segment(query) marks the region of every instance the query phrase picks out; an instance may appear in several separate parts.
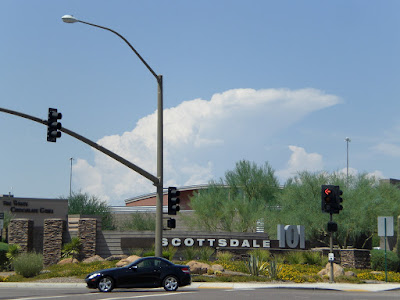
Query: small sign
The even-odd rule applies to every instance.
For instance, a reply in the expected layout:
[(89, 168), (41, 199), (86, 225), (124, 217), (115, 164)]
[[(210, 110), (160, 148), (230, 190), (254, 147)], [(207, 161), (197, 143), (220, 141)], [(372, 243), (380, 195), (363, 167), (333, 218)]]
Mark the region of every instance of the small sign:
[(384, 237), (385, 235), (388, 236), (394, 236), (394, 232), (393, 217), (391, 216), (387, 217), (378, 217), (378, 236)]
[(334, 253), (329, 253), (328, 256), (328, 260), (329, 262), (334, 261)]

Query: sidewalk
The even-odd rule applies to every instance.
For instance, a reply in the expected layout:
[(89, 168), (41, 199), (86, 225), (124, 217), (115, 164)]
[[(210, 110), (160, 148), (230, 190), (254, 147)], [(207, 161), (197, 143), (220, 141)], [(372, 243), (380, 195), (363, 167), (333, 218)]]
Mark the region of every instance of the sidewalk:
[[(276, 288), (283, 289), (309, 289), (332, 290), (348, 291), (377, 292), (400, 289), (400, 283), (357, 284), (337, 283), (260, 283), (237, 283), (201, 282), (194, 282), (189, 286), (180, 288), (180, 290), (197, 289), (248, 289), (267, 288), (271, 289)], [(0, 289), (9, 287), (18, 288), (25, 288), (40, 289), (44, 288), (48, 289), (75, 288), (86, 288), (86, 284), (84, 282), (80, 283), (49, 283), (27, 282), (0, 282)]]

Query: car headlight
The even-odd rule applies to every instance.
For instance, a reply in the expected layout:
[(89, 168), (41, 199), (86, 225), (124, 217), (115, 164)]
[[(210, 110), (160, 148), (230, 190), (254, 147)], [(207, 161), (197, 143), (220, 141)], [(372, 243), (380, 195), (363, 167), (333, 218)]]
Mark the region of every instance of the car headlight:
[(90, 280), (91, 280), (101, 275), (101, 273), (95, 273), (91, 274), (88, 278)]

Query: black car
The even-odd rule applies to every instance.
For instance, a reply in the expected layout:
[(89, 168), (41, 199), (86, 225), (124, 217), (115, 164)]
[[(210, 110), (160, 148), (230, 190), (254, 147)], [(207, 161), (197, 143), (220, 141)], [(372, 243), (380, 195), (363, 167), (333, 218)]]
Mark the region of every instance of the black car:
[(157, 257), (144, 257), (146, 258), (141, 258), (124, 267), (107, 269), (94, 272), (89, 274), (85, 279), (88, 288), (98, 289), (102, 292), (110, 292), (115, 288), (147, 288), (162, 287), (167, 291), (176, 291), (179, 286), (185, 286), (191, 284), (190, 266), (181, 265), (177, 265), (165, 259)]

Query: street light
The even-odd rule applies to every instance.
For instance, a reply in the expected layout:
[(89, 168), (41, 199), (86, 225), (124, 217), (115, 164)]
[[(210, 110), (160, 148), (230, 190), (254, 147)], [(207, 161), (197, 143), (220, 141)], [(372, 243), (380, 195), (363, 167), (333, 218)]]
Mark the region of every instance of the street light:
[(144, 64), (156, 79), (158, 87), (158, 104), (157, 108), (158, 112), (157, 137), (157, 174), (158, 182), (153, 184), (157, 186), (156, 214), (155, 243), (155, 256), (162, 257), (162, 235), (163, 227), (162, 223), (163, 215), (163, 79), (162, 75), (157, 75), (131, 44), (119, 33), (109, 28), (86, 22), (78, 19), (70, 15), (64, 15), (62, 18), (63, 22), (68, 23), (82, 23), (109, 31), (115, 34), (125, 41), (125, 42)]
[(349, 168), (349, 142), (351, 142), (351, 139), (348, 137), (346, 137), (345, 140), (347, 144), (347, 182), (348, 184)]
[(69, 183), (70, 185), (69, 190), (70, 200), (72, 197), (72, 166), (74, 158), (72, 156), (70, 159), (70, 179)]

